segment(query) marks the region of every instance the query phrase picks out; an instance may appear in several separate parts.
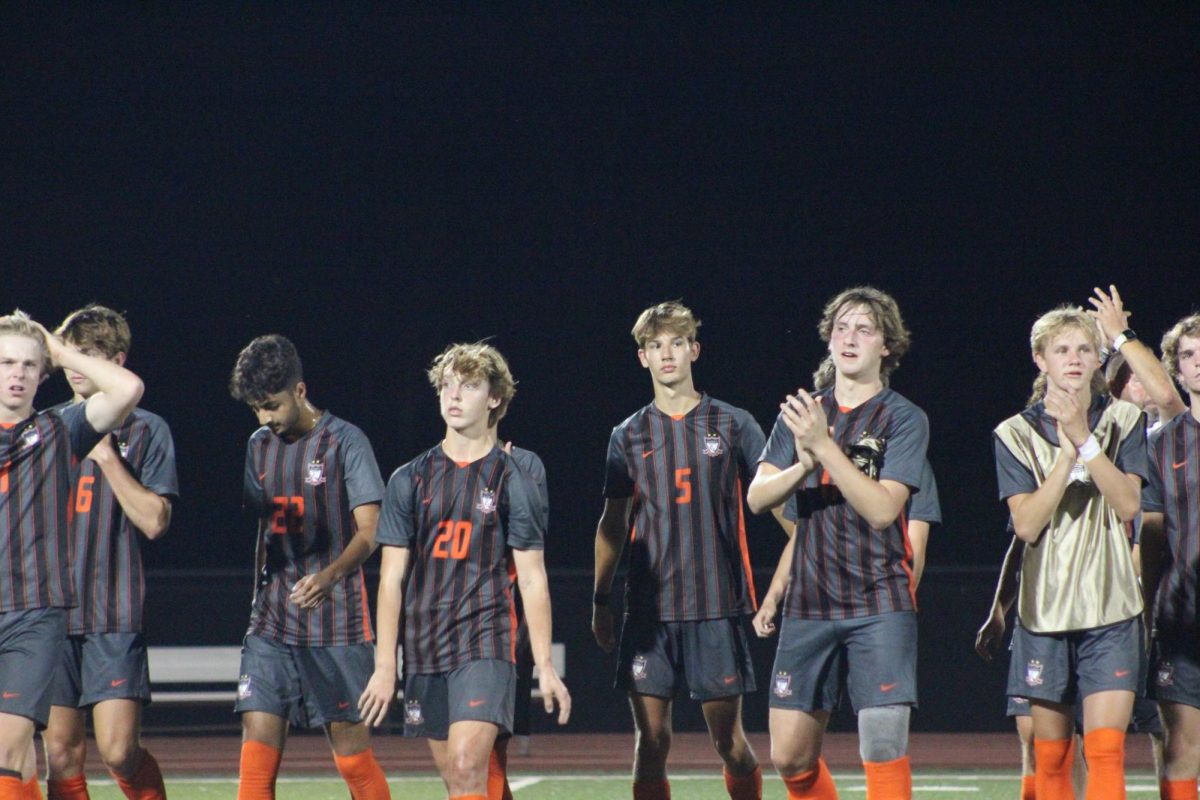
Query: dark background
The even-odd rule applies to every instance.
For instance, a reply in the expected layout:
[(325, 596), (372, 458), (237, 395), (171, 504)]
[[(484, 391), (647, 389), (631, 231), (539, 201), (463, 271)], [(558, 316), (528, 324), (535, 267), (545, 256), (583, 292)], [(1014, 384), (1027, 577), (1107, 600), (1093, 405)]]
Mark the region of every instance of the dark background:
[[(628, 331), (640, 309), (666, 298), (683, 298), (704, 321), (697, 386), (752, 411), (768, 432), (782, 396), (808, 381), (823, 352), (814, 327), (825, 300), (847, 285), (873, 283), (898, 297), (915, 342), (892, 384), (928, 412), (945, 522), (930, 544), (931, 574), (987, 583), (1006, 545), (989, 440), (991, 427), (1023, 406), (1033, 374), (1027, 332), (1038, 313), (1115, 281), (1148, 341), (1196, 306), (1200, 13), (1194, 5), (927, 5), (566, 7), (558, 5), (416, 7), (109, 5), (28, 7), (0, 12), (0, 100), (5, 110), (0, 308), (22, 307), (50, 325), (89, 300), (125, 310), (135, 332), (130, 364), (148, 383), (143, 405), (167, 418), (175, 434), (183, 492), (169, 537), (146, 549), (154, 569), (238, 568), (250, 572), (254, 534), (238, 513), (243, 446), (255, 422), (224, 388), (238, 349), (255, 335), (278, 330), (298, 343), (313, 401), (364, 428), (385, 474), (437, 441), (444, 429), (422, 370), (448, 342), (494, 337), (521, 383), (502, 434), (542, 454), (549, 472), (553, 516), (546, 560), (558, 572), (589, 568), (609, 429), (651, 397)], [(782, 544), (771, 525), (756, 519), (751, 544), (756, 565), (769, 568)], [(64, 399), (67, 386), (57, 377), (43, 389), (42, 405)]]

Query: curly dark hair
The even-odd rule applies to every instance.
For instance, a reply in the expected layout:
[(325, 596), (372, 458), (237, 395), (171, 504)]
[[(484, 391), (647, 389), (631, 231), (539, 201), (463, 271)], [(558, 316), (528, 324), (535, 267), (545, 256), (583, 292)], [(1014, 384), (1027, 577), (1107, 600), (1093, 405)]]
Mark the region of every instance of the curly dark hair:
[(296, 348), (290, 340), (280, 334), (270, 334), (254, 338), (239, 354), (228, 385), (234, 400), (250, 403), (260, 402), (268, 396), (293, 387), (303, 379), (302, 363)]

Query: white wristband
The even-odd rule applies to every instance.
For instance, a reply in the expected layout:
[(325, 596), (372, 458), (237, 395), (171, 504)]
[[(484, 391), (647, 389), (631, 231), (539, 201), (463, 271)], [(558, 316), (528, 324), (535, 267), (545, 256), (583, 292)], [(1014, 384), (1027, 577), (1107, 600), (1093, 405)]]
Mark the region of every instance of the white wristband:
[(1122, 346), (1131, 339), (1124, 333), (1122, 333), (1114, 338), (1112, 352), (1114, 353), (1119, 352)]
[(1101, 448), (1094, 436), (1090, 434), (1086, 441), (1077, 448), (1080, 458), (1085, 462), (1089, 461), (1101, 454)]

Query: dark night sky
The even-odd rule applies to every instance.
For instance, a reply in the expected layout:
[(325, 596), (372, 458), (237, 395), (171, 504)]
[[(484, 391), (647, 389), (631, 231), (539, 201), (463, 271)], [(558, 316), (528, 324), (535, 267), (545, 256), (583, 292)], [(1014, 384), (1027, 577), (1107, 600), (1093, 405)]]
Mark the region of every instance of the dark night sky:
[[(172, 535), (149, 554), (153, 566), (250, 566), (253, 531), (238, 514), (242, 450), (254, 420), (224, 390), (238, 348), (258, 333), (283, 331), (301, 348), (312, 398), (367, 431), (385, 474), (438, 440), (443, 428), (422, 369), (447, 342), (493, 336), (522, 383), (503, 433), (545, 457), (552, 491), (551, 566), (589, 567), (608, 430), (651, 397), (627, 330), (643, 306), (680, 297), (704, 319), (698, 386), (752, 411), (768, 431), (781, 397), (808, 379), (822, 352), (814, 327), (824, 300), (848, 284), (873, 283), (896, 295), (914, 332), (914, 347), (892, 384), (928, 411), (946, 522), (931, 546), (932, 565), (994, 563), (1005, 547), (988, 432), (1023, 403), (1032, 376), (1027, 329), (1038, 312), (1115, 280), (1147, 339), (1196, 306), (1200, 13), (1195, 6), (1007, 8), (985, 5), (720, 8), (696, 4), (615, 10), (539, 6), (372, 11), (354, 7), (75, 4), (2, 11), (0, 70), (5, 127), (0, 307), (19, 305), (50, 324), (91, 299), (127, 311), (136, 336), (130, 365), (147, 380), (145, 406), (167, 417), (176, 436), (183, 491)], [(755, 560), (773, 559), (781, 542), (765, 524), (756, 527)], [(42, 391), (45, 403), (63, 398), (66, 384), (58, 377)]]

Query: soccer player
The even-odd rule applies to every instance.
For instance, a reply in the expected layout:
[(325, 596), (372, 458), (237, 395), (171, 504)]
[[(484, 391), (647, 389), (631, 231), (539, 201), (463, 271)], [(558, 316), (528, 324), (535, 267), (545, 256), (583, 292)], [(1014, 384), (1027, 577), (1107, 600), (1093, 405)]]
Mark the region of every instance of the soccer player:
[(1163, 364), (1188, 394), (1190, 410), (1171, 419), (1151, 436), (1149, 447), (1149, 478), (1143, 496), (1146, 560), (1161, 563), (1161, 580), (1147, 578), (1146, 591), (1154, 599), (1155, 635), (1151, 668), (1152, 690), (1159, 703), (1165, 728), (1165, 772), (1159, 796), (1171, 800), (1195, 800), (1200, 769), (1200, 659), (1196, 645), (1200, 632), (1197, 609), (1200, 604), (1200, 550), (1195, 546), (1200, 537), (1200, 518), (1196, 513), (1196, 499), (1200, 492), (1200, 379), (1200, 315), (1192, 315), (1177, 322), (1162, 339)]
[[(141, 553), (141, 539), (156, 540), (169, 526), (173, 499), (178, 495), (173, 442), (166, 422), (154, 414), (138, 407), (108, 436), (103, 437), (79, 467), (73, 511), (75, 595), (79, 605), (69, 610), (61, 660), (53, 679), (49, 723), (42, 736), (46, 751), (50, 800), (83, 800), (89, 796), (84, 771), (86, 755), (86, 713), (90, 707), (100, 756), (126, 797), (143, 800), (166, 797), (158, 762), (140, 743), (140, 710), (150, 699), (146, 645), (141, 635), (145, 584)], [(56, 332), (69, 348), (123, 366), (131, 346), (130, 328), (122, 315), (104, 306), (90, 305), (70, 314)], [(65, 372), (74, 395), (72, 403), (84, 403), (99, 390), (84, 374), (69, 369)]]
[[(56, 671), (67, 634), (67, 610), (76, 602), (71, 572), (70, 495), (73, 461), (85, 458), (108, 432), (117, 427), (135, 407), (144, 389), (139, 378), (119, 364), (69, 348), (22, 312), (0, 317), (0, 562), (5, 566), (0, 581), (0, 760), (0, 800), (36, 797), (40, 794), (32, 769), (23, 777), (21, 769), (30, 767), (34, 730), (47, 726), (52, 692), (47, 677)], [(58, 409), (36, 413), (33, 402), (39, 385), (56, 366), (83, 377), (96, 388), (85, 401)]]
[(685, 684), (691, 699), (699, 701), (715, 748), (724, 763), (725, 784), (731, 799), (761, 798), (761, 769), (741, 726), (742, 695), (754, 691), (755, 683), (744, 619), (756, 607), (743, 521), (743, 490), (765, 438), (751, 414), (695, 390), (692, 368), (701, 351), (696, 336), (700, 323), (689, 309), (678, 302), (664, 302), (642, 311), (632, 330), (640, 363), (650, 374), (654, 399), (613, 429), (608, 449), (604, 494), (606, 500), (595, 538), (593, 633), (602, 650), (612, 651), (615, 641), (609, 600), (612, 580), (626, 540), (631, 544), (615, 686), (628, 692), (636, 729), (633, 792), (634, 800), (658, 800), (671, 796), (665, 768), (671, 742), (672, 697)]
[(481, 800), (487, 797), (489, 760), (497, 736), (512, 729), (515, 697), (515, 609), (510, 591), (516, 570), (546, 712), (558, 705), (558, 723), (567, 723), (571, 699), (551, 661), (551, 607), (543, 557), (544, 523), (538, 490), (515, 457), (498, 448), (493, 429), (506, 412), (516, 386), (506, 361), (494, 347), (480, 343), (450, 345), (432, 364), (427, 375), (437, 394), (446, 429), (443, 441), (395, 471), (388, 482), (378, 536), (383, 549), (377, 609), (378, 645), (373, 676), (358, 702), (365, 720), (377, 726), (384, 721), (395, 688), (397, 643), (402, 604), (404, 623), (404, 704), (405, 736), (426, 736), (451, 800)]
[(1083, 700), (1084, 752), (1088, 766), (1088, 800), (1124, 797), (1124, 739), (1138, 685), (1142, 647), (1139, 622), (1143, 602), (1136, 577), (1127, 525), (1139, 513), (1141, 481), (1146, 474), (1145, 424), (1137, 406), (1107, 397), (1098, 378), (1100, 333), (1092, 318), (1076, 306), (1063, 306), (1041, 316), (1033, 325), (1029, 344), (1039, 372), (1028, 408), (995, 428), (995, 452), (1001, 499), (1007, 503), (1016, 536), (1024, 543), (1017, 607), (1020, 624), (1014, 631), (1012, 656), (1020, 671), (1009, 680), (1008, 694), (1030, 699), (1034, 734), (1036, 795), (1042, 800), (1073, 797), (1070, 775), (1076, 694)]
[(256, 583), (249, 626), (243, 646), (236, 710), (242, 717), (243, 739), (239, 775), (239, 800), (261, 800), (275, 797), (275, 782), (290, 725), (325, 728), (337, 768), (356, 800), (390, 798), (388, 784), (370, 746), (369, 731), (354, 702), (365, 687), (373, 666), (372, 638), (361, 566), (373, 551), (383, 485), (370, 443), (359, 428), (315, 407), (308, 397), (300, 358), (293, 344), (280, 334), (255, 338), (239, 354), (230, 383), (231, 395), (251, 407), (261, 425), (249, 438), (244, 479), (244, 503), (258, 520)]
[(793, 556), (771, 689), (770, 722), (773, 760), (792, 798), (836, 798), (834, 783), (820, 754), (824, 732), (845, 680), (856, 713), (868, 794), (872, 798), (911, 797), (911, 771), (907, 754), (909, 715), (917, 700), (915, 586), (903, 512), (922, 479), (928, 441), (928, 421), (921, 410), (887, 386), (890, 375), (909, 348), (909, 336), (894, 298), (872, 287), (855, 287), (841, 292), (826, 304), (818, 329), (830, 352), (814, 379), (817, 386), (829, 385), (814, 395), (802, 390), (785, 398), (749, 491), (750, 507), (758, 513), (795, 495), (798, 517)]

